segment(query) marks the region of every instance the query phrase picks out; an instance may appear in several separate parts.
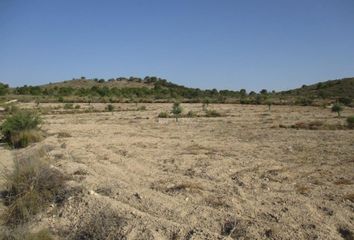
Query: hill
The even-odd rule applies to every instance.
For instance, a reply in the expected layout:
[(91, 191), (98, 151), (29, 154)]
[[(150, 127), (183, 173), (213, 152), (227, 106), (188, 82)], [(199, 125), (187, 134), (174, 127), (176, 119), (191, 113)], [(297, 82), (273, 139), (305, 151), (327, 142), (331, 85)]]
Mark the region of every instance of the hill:
[(332, 103), (338, 100), (349, 106), (354, 98), (354, 77), (321, 82), (308, 86), (304, 85), (300, 88), (278, 92), (269, 92), (265, 89), (257, 93), (252, 91), (248, 93), (243, 89), (239, 91), (225, 90), (203, 90), (196, 88), (191, 88), (169, 82), (165, 79), (154, 77), (136, 78), (138, 77), (103, 79), (87, 79), (83, 78), (69, 80), (37, 86), (25, 86), (10, 89), (7, 85), (0, 84), (0, 95), (4, 96), (8, 99), (14, 98), (24, 101), (30, 101), (55, 102), (59, 101), (72, 102), (169, 102), (177, 101), (186, 102), (223, 103), (262, 104), (277, 104), (320, 105)]
[(301, 87), (296, 89), (285, 91), (280, 92), (280, 94), (291, 96), (299, 96), (311, 98), (315, 99), (317, 98), (321, 98), (325, 99), (330, 98), (347, 98), (354, 99), (354, 77), (346, 78), (321, 82), (311, 85), (307, 86), (306, 84)]

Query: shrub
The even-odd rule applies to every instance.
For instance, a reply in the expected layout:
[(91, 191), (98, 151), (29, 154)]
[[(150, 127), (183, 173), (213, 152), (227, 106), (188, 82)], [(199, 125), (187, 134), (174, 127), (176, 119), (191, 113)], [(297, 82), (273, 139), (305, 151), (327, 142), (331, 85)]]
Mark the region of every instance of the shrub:
[(176, 120), (177, 121), (178, 121), (178, 117), (182, 112), (183, 111), (181, 105), (180, 107), (180, 103), (176, 102), (175, 102), (172, 107), (171, 113), (175, 116)]
[(75, 109), (80, 109), (82, 107), (79, 105), (75, 105)]
[(85, 213), (85, 217), (79, 220), (75, 225), (75, 231), (70, 231), (66, 239), (73, 239), (71, 240), (84, 239), (126, 239), (125, 234), (123, 228), (126, 224), (126, 220), (115, 213), (110, 206), (106, 206), (93, 213), (89, 212)]
[(67, 103), (64, 105), (64, 109), (73, 109), (73, 103)]
[(219, 117), (222, 115), (220, 113), (215, 110), (206, 110), (205, 112), (205, 116), (208, 117)]
[(335, 112), (339, 115), (337, 116), (340, 117), (340, 112), (344, 110), (343, 109), (342, 105), (336, 103), (336, 104), (333, 105), (331, 109), (333, 111), (331, 112)]
[(190, 111), (187, 113), (187, 117), (192, 117), (190, 118), (195, 117), (196, 117), (196, 113), (192, 111)]
[(240, 99), (240, 104), (250, 104), (250, 100), (243, 98)]
[(354, 129), (354, 115), (347, 118), (347, 124), (350, 129)]
[(3, 194), (5, 204), (7, 208), (2, 217), (5, 223), (9, 225), (15, 225), (25, 223), (33, 216), (47, 207), (49, 203), (53, 202), (58, 199), (62, 199), (58, 196), (63, 192), (65, 179), (63, 174), (51, 166), (47, 160), (42, 158), (39, 154), (36, 156), (31, 156), (20, 159), (15, 159), (12, 172), (6, 172), (3, 174), (5, 177), (5, 183), (6, 189)]
[(309, 98), (299, 98), (301, 99), (297, 99), (295, 103), (302, 106), (311, 106), (313, 104), (313, 100)]
[(268, 109), (270, 112), (271, 108), (272, 104), (273, 106), (273, 100), (271, 99), (267, 99), (265, 102), (267, 106), (268, 104)]
[(141, 106), (136, 109), (139, 111), (145, 111), (146, 110), (146, 106)]
[(38, 131), (38, 126), (41, 122), (40, 117), (36, 113), (29, 111), (19, 111), (10, 116), (6, 118), (5, 122), (1, 125), (1, 132), (4, 136), (4, 140), (12, 146), (16, 148), (25, 147), (29, 144), (40, 140), (40, 134)]
[(169, 116), (167, 112), (160, 112), (158, 116), (160, 118), (168, 118)]
[(11, 137), (11, 145), (16, 148), (23, 148), (27, 146), (32, 143), (38, 142), (42, 140), (43, 136), (41, 132), (37, 130), (25, 130), (17, 133), (14, 133)]
[(114, 110), (114, 106), (112, 104), (108, 104), (106, 107), (106, 110), (110, 112), (112, 112)]
[(344, 97), (341, 98), (340, 99), (339, 97), (338, 102), (347, 106), (350, 106), (351, 102), (352, 104), (352, 99)]
[(3, 95), (7, 94), (9, 90), (9, 86), (6, 84), (4, 84), (0, 82), (0, 96)]

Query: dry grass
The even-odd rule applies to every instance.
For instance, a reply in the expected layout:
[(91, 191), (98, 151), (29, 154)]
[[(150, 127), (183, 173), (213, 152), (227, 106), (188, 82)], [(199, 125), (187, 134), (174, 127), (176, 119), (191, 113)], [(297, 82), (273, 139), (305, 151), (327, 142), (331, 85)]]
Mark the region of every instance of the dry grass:
[(299, 184), (300, 185), (296, 185), (295, 188), (296, 192), (300, 194), (304, 194), (303, 195), (307, 194), (310, 190), (307, 186)]
[(167, 186), (165, 190), (165, 192), (171, 193), (186, 192), (198, 192), (203, 189), (201, 185), (197, 183), (191, 182), (183, 182), (185, 183), (175, 184), (170, 185), (172, 186)]
[(228, 203), (226, 198), (224, 197), (226, 196), (219, 196), (211, 195), (207, 197), (204, 200), (206, 204), (207, 205), (213, 208), (228, 208), (231, 206)]
[(185, 192), (190, 192), (195, 193), (199, 192), (204, 189), (203, 188), (202, 185), (196, 182), (189, 182), (185, 181), (185, 182), (178, 183), (174, 183), (158, 182), (154, 183), (151, 187), (153, 189), (163, 192), (171, 194), (173, 194)]
[(67, 132), (66, 132), (59, 132), (57, 136), (59, 137), (57, 138), (68, 138), (73, 136), (69, 133)]
[(291, 128), (295, 129), (312, 130), (342, 130), (347, 129), (347, 126), (339, 124), (328, 124), (318, 120), (314, 121), (304, 122), (303, 121), (295, 123), (295, 124), (288, 126), (283, 124), (279, 124), (279, 127), (282, 128)]
[(15, 148), (22, 148), (27, 146), (33, 143), (41, 141), (44, 137), (43, 136), (43, 132), (42, 132), (38, 130), (26, 130), (18, 132), (12, 134), (10, 137), (10, 141), (11, 145)]
[(352, 183), (353, 182), (347, 179), (343, 179), (345, 178), (341, 179), (340, 179), (334, 182), (335, 185), (351, 185)]
[(123, 228), (126, 224), (124, 219), (116, 214), (109, 206), (105, 206), (97, 212), (93, 213), (87, 213), (85, 217), (75, 224), (77, 225), (71, 227), (70, 232), (66, 239), (74, 240), (83, 239), (99, 239), (116, 240), (125, 239), (125, 234)]
[(354, 193), (350, 193), (352, 194), (348, 194), (343, 197), (345, 198), (343, 199), (348, 200), (354, 203)]
[(0, 240), (52, 240), (54, 239), (48, 230), (44, 229), (34, 233), (30, 233), (27, 228), (19, 227), (14, 229), (8, 230), (4, 230), (0, 231)]
[(55, 202), (57, 199), (61, 199), (60, 194), (63, 192), (65, 179), (64, 175), (50, 165), (47, 159), (31, 156), (29, 157), (19, 158), (14, 161), (14, 169), (10, 172), (6, 172), (3, 174), (5, 181), (5, 190), (3, 193), (4, 202), (7, 208), (2, 217), (5, 224), (10, 225), (17, 225), (28, 221), (33, 216), (46, 208), (51, 202)]

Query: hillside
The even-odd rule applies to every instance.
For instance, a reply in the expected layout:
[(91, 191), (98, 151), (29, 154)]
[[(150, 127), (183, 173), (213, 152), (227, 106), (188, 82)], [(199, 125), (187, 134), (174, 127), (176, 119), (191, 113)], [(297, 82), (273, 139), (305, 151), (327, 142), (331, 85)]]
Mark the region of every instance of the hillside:
[(354, 77), (346, 78), (321, 82), (308, 86), (304, 85), (300, 88), (280, 92), (280, 94), (294, 96), (301, 96), (311, 98), (325, 98), (323, 99), (330, 98), (349, 98), (354, 99)]

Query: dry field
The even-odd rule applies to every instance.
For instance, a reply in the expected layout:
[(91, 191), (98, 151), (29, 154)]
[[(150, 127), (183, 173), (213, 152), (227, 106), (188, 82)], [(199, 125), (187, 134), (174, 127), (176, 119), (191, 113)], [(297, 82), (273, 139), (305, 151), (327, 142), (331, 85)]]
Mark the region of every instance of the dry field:
[[(353, 239), (354, 229), (354, 130), (316, 130), (280, 128), (279, 124), (287, 126), (300, 122), (320, 121), (330, 124), (344, 123), (346, 118), (338, 118), (328, 109), (311, 107), (275, 106), (269, 112), (267, 106), (238, 105), (210, 105), (209, 109), (216, 109), (227, 116), (212, 118), (181, 118), (177, 123), (173, 118), (157, 119), (158, 112), (171, 109), (171, 104), (138, 104), (146, 106), (146, 111), (122, 111), (135, 108), (135, 104), (115, 104), (117, 111), (113, 112), (45, 115), (42, 127), (48, 135), (43, 141), (21, 150), (10, 150), (0, 146), (1, 164), (9, 165), (16, 154), (26, 154), (37, 149), (44, 149), (53, 161), (53, 165), (71, 177), (67, 183), (74, 189), (83, 189), (75, 192), (60, 206), (53, 206), (35, 219), (33, 229), (47, 227), (61, 239), (84, 239), (85, 232), (103, 227), (107, 231), (114, 229), (117, 237), (117, 230), (128, 239)], [(202, 112), (201, 104), (181, 104), (185, 112), (191, 110)], [(354, 115), (354, 110), (344, 110), (343, 116)], [(104, 109), (105, 104), (94, 104), (95, 109)], [(83, 103), (80, 109), (89, 107)]]

